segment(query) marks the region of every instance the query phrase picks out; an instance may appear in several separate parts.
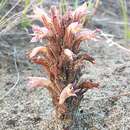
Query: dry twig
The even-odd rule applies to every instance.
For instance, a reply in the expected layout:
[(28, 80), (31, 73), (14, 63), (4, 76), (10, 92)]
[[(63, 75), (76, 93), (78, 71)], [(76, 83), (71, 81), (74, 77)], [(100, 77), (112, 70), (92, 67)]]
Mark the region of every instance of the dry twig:
[(20, 76), (17, 64), (17, 57), (16, 59), (17, 55), (16, 57), (17, 52), (15, 46), (14, 48), (14, 63), (17, 74), (17, 79), (15, 83), (11, 88), (12, 89), (8, 89), (10, 90), (6, 93), (5, 94), (1, 99), (0, 97), (0, 101), (3, 101), (5, 97), (7, 97), (17, 86), (19, 82), (20, 78)]

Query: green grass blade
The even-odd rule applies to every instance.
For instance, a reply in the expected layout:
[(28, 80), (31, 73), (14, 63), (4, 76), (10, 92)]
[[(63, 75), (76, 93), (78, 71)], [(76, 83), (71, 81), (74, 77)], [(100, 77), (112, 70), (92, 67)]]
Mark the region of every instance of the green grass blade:
[(125, 3), (125, 0), (120, 0), (120, 4), (123, 17), (124, 25), (124, 37), (126, 41), (128, 40), (129, 36), (129, 32), (128, 27), (129, 29), (128, 24), (128, 18), (127, 7)]
[(78, 0), (73, 0), (73, 7), (75, 10), (78, 6)]

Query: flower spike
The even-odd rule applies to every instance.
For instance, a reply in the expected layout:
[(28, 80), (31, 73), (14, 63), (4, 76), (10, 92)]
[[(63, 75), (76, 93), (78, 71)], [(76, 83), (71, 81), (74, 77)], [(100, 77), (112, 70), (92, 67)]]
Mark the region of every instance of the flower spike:
[(39, 8), (38, 7), (34, 8), (34, 14), (33, 19), (39, 19), (43, 26), (41, 27), (33, 24), (32, 28), (34, 33), (31, 42), (43, 41), (45, 38), (48, 42), (44, 47), (44, 44), (38, 47), (36, 47), (28, 54), (28, 58), (34, 63), (41, 65), (46, 71), (49, 79), (41, 77), (29, 77), (29, 86), (35, 88), (40, 87), (47, 88), (51, 94), (52, 102), (56, 109), (57, 116), (61, 119), (67, 119), (68, 114), (71, 117), (78, 107), (83, 97), (83, 94), (89, 89), (93, 88), (98, 87), (98, 83), (94, 83), (90, 81), (84, 81), (79, 82), (82, 74), (82, 70), (85, 65), (85, 61), (88, 61), (95, 65), (95, 59), (86, 53), (79, 53), (80, 49), (80, 45), (83, 41), (88, 40), (92, 40), (94, 41), (99, 38), (95, 35), (99, 30), (92, 31), (88, 29), (83, 29), (83, 20), (86, 20), (87, 8), (86, 1), (82, 6), (78, 7), (75, 11), (68, 9), (63, 16), (59, 11), (59, 9), (55, 6), (51, 6), (50, 13), (46, 13), (43, 9)]

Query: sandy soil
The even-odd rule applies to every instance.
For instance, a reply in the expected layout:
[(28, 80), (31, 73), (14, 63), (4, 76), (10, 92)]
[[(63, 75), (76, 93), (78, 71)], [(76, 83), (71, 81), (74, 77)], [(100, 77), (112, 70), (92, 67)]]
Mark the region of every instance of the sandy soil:
[[(43, 89), (30, 90), (27, 86), (27, 77), (30, 76), (46, 76), (46, 75), (39, 66), (29, 63), (29, 62), (25, 55), (27, 51), (35, 46), (39, 45), (30, 43), (30, 36), (18, 34), (22, 31), (19, 29), (17, 34), (15, 31), (15, 35), (5, 35), (0, 37), (0, 102), (0, 130), (61, 130), (60, 125), (56, 125), (59, 123), (52, 116), (53, 111), (53, 106), (47, 90)], [(130, 96), (124, 96), (112, 98), (111, 97), (130, 92), (130, 53), (123, 50), (114, 45), (110, 46), (105, 39), (97, 42), (93, 42), (83, 43), (81, 46), (81, 50), (86, 52), (92, 55), (96, 60), (95, 66), (87, 62), (86, 61), (86, 66), (83, 71), (83, 78), (90, 79), (94, 81), (100, 82), (99, 89), (90, 90), (85, 94), (77, 115), (77, 120), (75, 125), (70, 129), (75, 130), (130, 130)], [(107, 17), (112, 21), (121, 19), (116, 17), (110, 17), (110, 14), (104, 16), (99, 9), (100, 14), (93, 19), (93, 27), (101, 26), (103, 30), (109, 33), (113, 33), (117, 37), (114, 41), (119, 41), (122, 45), (129, 49), (130, 45), (125, 43), (122, 39), (122, 27), (116, 25), (103, 22), (95, 21), (99, 18)], [(16, 86), (7, 96), (3, 97), (15, 84), (15, 83), (19, 83)]]

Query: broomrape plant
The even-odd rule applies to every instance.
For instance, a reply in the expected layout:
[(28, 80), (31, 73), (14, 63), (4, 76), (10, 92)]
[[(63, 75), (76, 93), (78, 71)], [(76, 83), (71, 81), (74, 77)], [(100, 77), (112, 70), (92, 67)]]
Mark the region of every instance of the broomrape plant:
[(95, 40), (97, 39), (96, 35), (96, 31), (92, 31), (88, 29), (83, 28), (83, 24), (82, 20), (86, 17), (87, 9), (86, 3), (85, 3), (74, 11), (68, 9), (65, 14), (61, 16), (58, 9), (53, 5), (50, 10), (50, 16), (42, 9), (37, 7), (33, 10), (35, 15), (31, 16), (34, 19), (39, 19), (43, 24), (43, 28), (36, 25), (32, 26), (34, 33), (31, 42), (43, 41), (42, 40), (47, 38), (48, 42), (45, 46), (40, 46), (33, 49), (28, 55), (29, 59), (34, 63), (41, 65), (46, 71), (48, 75), (49, 79), (42, 77), (29, 77), (29, 81), (28, 85), (34, 88), (38, 87), (42, 87), (48, 89), (52, 98), (53, 105), (55, 106), (56, 114), (60, 119), (66, 119), (74, 116), (73, 114), (77, 109), (80, 104), (82, 98), (84, 93), (89, 89), (93, 88), (98, 87), (98, 83), (94, 83), (91, 81), (84, 81), (79, 83), (79, 79), (81, 75), (80, 70), (83, 68), (85, 61), (88, 61), (95, 65), (95, 60), (89, 55), (85, 53), (80, 53), (80, 43), (85, 40)]

